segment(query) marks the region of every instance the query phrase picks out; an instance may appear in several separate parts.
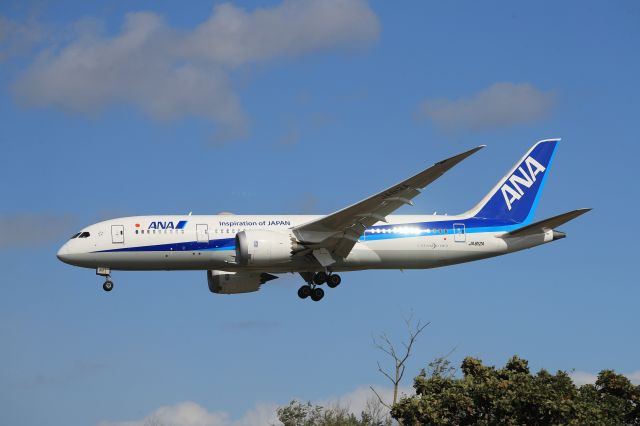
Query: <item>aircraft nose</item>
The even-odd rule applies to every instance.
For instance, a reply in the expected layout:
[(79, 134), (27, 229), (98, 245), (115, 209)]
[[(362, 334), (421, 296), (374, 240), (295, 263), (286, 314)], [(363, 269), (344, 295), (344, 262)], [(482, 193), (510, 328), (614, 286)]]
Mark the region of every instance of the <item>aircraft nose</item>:
[(56, 255), (59, 260), (63, 262), (68, 263), (69, 259), (69, 251), (68, 244), (65, 243), (58, 251)]

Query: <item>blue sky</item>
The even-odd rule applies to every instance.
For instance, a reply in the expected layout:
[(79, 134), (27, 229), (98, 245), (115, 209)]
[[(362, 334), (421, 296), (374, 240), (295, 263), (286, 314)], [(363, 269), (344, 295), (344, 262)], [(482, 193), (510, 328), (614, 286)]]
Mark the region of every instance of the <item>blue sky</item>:
[[(637, 167), (640, 100), (640, 5), (636, 2), (435, 2), (292, 1), (220, 2), (3, 2), (0, 6), (0, 208), (2, 272), (0, 306), (0, 424), (98, 425), (141, 420), (162, 407), (175, 416), (196, 410), (207, 425), (257, 425), (276, 406), (295, 398), (326, 401), (341, 397), (361, 402), (368, 385), (386, 386), (375, 364), (384, 358), (371, 344), (372, 333), (403, 337), (403, 314), (431, 322), (417, 345), (404, 386), (428, 361), (455, 348), (454, 364), (469, 354), (498, 365), (515, 353), (530, 360), (533, 369), (575, 369), (583, 380), (608, 367), (640, 380), (639, 290), (636, 275), (637, 242), (629, 229), (638, 206)], [(300, 302), (295, 293), (301, 279), (289, 275), (243, 297), (209, 294), (204, 272), (115, 272), (116, 289), (107, 295), (93, 272), (58, 263), (54, 253), (73, 230), (102, 219), (124, 215), (164, 213), (329, 213), (384, 188), (441, 159), (482, 143), (489, 146), (431, 185), (404, 213), (458, 213), (474, 205), (533, 142), (549, 137), (563, 137), (537, 213), (539, 219), (584, 206), (595, 210), (562, 228), (569, 238), (540, 248), (480, 262), (427, 271), (370, 271), (343, 274), (343, 284), (318, 304)]]

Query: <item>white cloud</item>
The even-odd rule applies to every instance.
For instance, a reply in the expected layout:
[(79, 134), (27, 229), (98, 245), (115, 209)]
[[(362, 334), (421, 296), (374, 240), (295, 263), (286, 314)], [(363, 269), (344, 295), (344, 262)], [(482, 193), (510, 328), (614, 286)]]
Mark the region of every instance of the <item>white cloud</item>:
[(506, 82), (492, 84), (493, 85), (469, 97), (454, 100), (444, 99), (427, 99), (422, 102), (420, 113), (420, 117), (431, 120), (436, 126), (446, 130), (482, 130), (506, 127), (522, 124), (532, 123), (545, 117), (549, 112), (554, 103), (555, 96), (552, 91), (542, 91), (527, 83), (517, 84)]
[(585, 384), (594, 384), (597, 379), (597, 374), (581, 371), (573, 371), (568, 373), (570, 377), (577, 386), (581, 386)]
[(630, 380), (633, 384), (640, 385), (640, 370), (637, 370), (633, 372), (626, 375)]
[[(161, 407), (139, 420), (118, 422), (108, 421), (101, 422), (98, 426), (158, 426), (162, 425), (181, 426), (261, 426), (279, 423), (277, 419), (276, 411), (279, 405), (272, 403), (259, 403), (245, 413), (240, 419), (234, 420), (230, 418), (229, 414), (223, 411), (210, 411), (195, 402), (187, 401), (173, 405)], [(340, 397), (331, 398), (313, 403), (328, 407), (340, 406), (349, 408), (354, 414), (359, 415), (365, 410), (374, 396), (369, 387), (361, 387)], [(379, 394), (389, 402), (393, 393), (390, 388), (376, 388)], [(400, 393), (413, 394), (412, 389), (408, 388), (402, 388)], [(306, 399), (297, 399), (303, 403)]]
[(191, 56), (231, 66), (271, 59), (278, 56), (299, 54), (320, 49), (356, 44), (369, 41), (376, 38), (379, 30), (377, 19), (364, 0), (286, 0), (277, 7), (269, 9), (257, 9), (251, 14), (228, 3), (216, 7), (213, 15), (184, 39), (184, 51), (187, 56)]
[(43, 38), (43, 32), (40, 26), (31, 19), (26, 22), (20, 22), (0, 16), (0, 61), (3, 61), (13, 56), (22, 54), (28, 51), (38, 42)]
[(230, 3), (217, 5), (208, 19), (191, 30), (178, 30), (170, 27), (161, 16), (151, 12), (135, 12), (127, 14), (121, 31), (114, 35), (103, 35), (96, 29), (101, 26), (94, 20), (84, 20), (76, 24), (76, 36), (62, 46), (46, 48), (14, 84), (13, 89), (19, 100), (31, 106), (52, 106), (75, 112), (95, 111), (119, 103), (134, 105), (154, 118), (164, 120), (190, 116), (204, 117), (222, 126), (219, 130), (232, 138), (247, 134), (248, 120), (230, 80), (233, 70), (240, 66), (337, 47), (348, 47), (371, 41), (377, 37), (379, 26), (377, 18), (365, 0), (285, 0), (276, 6), (247, 11)]
[(106, 421), (99, 423), (99, 426), (210, 426), (251, 426), (266, 425), (274, 423), (277, 419), (275, 416), (275, 406), (270, 406), (258, 405), (254, 408), (245, 414), (243, 418), (237, 421), (230, 420), (229, 416), (226, 412), (220, 411), (211, 412), (194, 402), (186, 401), (170, 406), (164, 406), (159, 408), (142, 419), (137, 421), (111, 422)]
[[(593, 373), (581, 371), (573, 371), (568, 373), (575, 384), (579, 386), (586, 384), (593, 384), (596, 382), (598, 375)], [(624, 374), (632, 383), (636, 385), (640, 385), (640, 369), (631, 373)]]

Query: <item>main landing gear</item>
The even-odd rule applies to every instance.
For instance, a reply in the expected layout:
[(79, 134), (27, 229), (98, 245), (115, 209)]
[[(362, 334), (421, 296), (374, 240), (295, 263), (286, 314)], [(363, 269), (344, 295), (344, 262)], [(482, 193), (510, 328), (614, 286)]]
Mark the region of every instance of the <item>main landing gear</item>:
[(341, 282), (341, 277), (337, 274), (322, 272), (313, 273), (307, 272), (309, 273), (301, 273), (301, 276), (309, 283), (302, 286), (298, 289), (298, 296), (302, 299), (309, 297), (314, 301), (319, 301), (323, 298), (325, 293), (323, 289), (317, 286), (319, 286), (326, 283), (328, 287), (333, 288), (337, 287)]
[(105, 281), (102, 286), (104, 291), (109, 292), (113, 289), (114, 285), (112, 281), (111, 282), (110, 272), (110, 268), (101, 267), (96, 269), (96, 275), (102, 276), (105, 277)]

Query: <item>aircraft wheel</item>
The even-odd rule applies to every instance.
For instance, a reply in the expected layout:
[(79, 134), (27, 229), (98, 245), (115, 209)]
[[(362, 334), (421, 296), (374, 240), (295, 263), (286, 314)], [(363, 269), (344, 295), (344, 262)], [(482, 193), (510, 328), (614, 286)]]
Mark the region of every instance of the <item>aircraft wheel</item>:
[(311, 287), (307, 285), (304, 285), (300, 287), (298, 291), (298, 296), (302, 299), (304, 299), (310, 296), (312, 293)]
[(327, 280), (327, 284), (330, 288), (334, 288), (338, 286), (341, 282), (341, 278), (340, 276), (336, 274), (331, 274), (333, 275), (328, 276)]
[(311, 299), (316, 302), (321, 300), (324, 296), (324, 291), (323, 289), (318, 287), (318, 288), (313, 289), (311, 293)]
[(103, 286), (103, 290), (107, 292), (110, 292), (113, 288), (113, 282), (109, 280), (108, 280), (104, 282)]
[(317, 285), (320, 285), (325, 283), (326, 282), (327, 282), (328, 275), (324, 272), (318, 272), (313, 275), (313, 283)]

